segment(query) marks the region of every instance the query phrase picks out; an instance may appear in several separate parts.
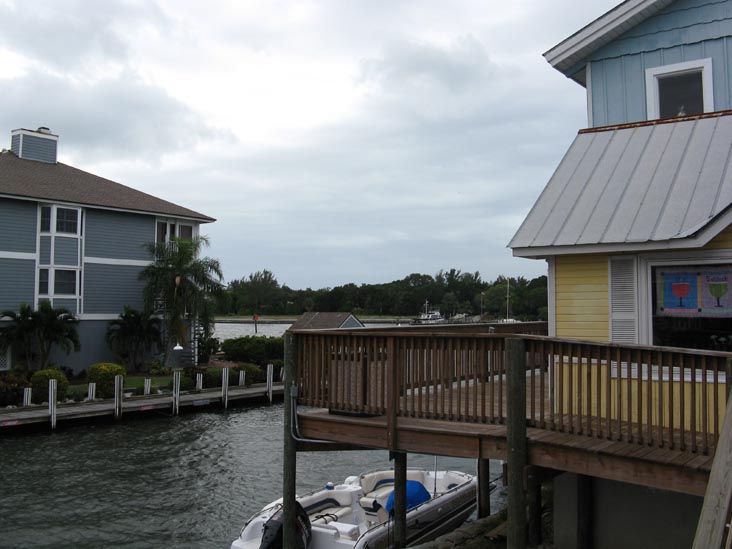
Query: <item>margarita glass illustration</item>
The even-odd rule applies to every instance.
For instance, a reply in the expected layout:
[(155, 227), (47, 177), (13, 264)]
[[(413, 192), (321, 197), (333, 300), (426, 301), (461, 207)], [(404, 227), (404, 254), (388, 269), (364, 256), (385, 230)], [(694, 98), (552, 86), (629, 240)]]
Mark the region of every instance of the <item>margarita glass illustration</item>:
[(728, 284), (727, 280), (719, 280), (717, 281), (709, 281), (708, 284), (709, 291), (712, 296), (716, 298), (717, 302), (716, 307), (722, 307), (720, 300), (723, 296), (727, 294), (728, 290)]
[(679, 282), (671, 284), (672, 293), (675, 297), (679, 298), (679, 308), (683, 308), (683, 298), (687, 297), (690, 293), (691, 289), (691, 284), (688, 282)]

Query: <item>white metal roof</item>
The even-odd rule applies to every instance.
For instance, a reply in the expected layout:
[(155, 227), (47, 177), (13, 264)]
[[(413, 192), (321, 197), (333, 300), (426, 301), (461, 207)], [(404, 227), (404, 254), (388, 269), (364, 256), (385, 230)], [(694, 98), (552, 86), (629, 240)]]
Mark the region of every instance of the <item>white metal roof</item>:
[(566, 74), (570, 69), (593, 52), (608, 43), (628, 30), (672, 3), (675, 0), (627, 0), (617, 6), (549, 50), (544, 55), (548, 62), (556, 69)]
[(695, 247), (703, 246), (731, 221), (732, 209), (732, 110), (679, 119), (662, 120), (581, 131), (575, 140), (509, 245), (517, 256), (535, 257), (568, 253)]

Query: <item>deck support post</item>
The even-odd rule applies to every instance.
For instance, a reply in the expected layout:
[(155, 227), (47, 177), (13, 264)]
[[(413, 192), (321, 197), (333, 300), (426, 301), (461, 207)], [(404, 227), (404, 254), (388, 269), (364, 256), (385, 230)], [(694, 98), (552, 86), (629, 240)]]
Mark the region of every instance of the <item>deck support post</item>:
[(483, 458), (479, 458), (477, 466), (478, 471), (478, 518), (484, 518), (490, 516), (491, 511), (490, 498), (491, 487), (490, 472), (490, 459)]
[(725, 364), (725, 374), (726, 394), (728, 401), (730, 397), (730, 391), (732, 391), (732, 359), (728, 358)]
[(526, 470), (527, 474), (527, 489), (528, 511), (528, 544), (531, 546), (539, 545), (542, 541), (541, 523), (542, 509), (541, 480), (536, 467), (528, 466)]
[(394, 525), (394, 538), (392, 547), (395, 549), (401, 549), (406, 547), (406, 521), (407, 501), (406, 492), (407, 470), (407, 454), (404, 452), (393, 452), (394, 464), (394, 504), (393, 515)]
[(507, 540), (509, 549), (525, 549), (527, 545), (526, 532), (527, 519), (526, 504), (526, 496), (524, 488), (524, 470), (528, 461), (526, 432), (526, 367), (525, 344), (522, 339), (512, 338), (505, 338), (505, 366), (507, 378), (507, 437), (508, 449), (507, 453), (508, 471), (508, 525)]
[(592, 477), (584, 475), (577, 475), (577, 545), (578, 549), (591, 549), (593, 545), (592, 542), (592, 520), (593, 512), (592, 503), (593, 499), (592, 488)]
[(283, 476), (283, 547), (296, 547), (296, 541), (296, 477), (297, 449), (296, 442), (292, 435), (292, 427), (294, 408), (294, 402), (297, 395), (297, 388), (295, 381), (297, 368), (296, 345), (296, 335), (286, 332), (284, 337), (285, 343), (284, 368), (284, 441)]

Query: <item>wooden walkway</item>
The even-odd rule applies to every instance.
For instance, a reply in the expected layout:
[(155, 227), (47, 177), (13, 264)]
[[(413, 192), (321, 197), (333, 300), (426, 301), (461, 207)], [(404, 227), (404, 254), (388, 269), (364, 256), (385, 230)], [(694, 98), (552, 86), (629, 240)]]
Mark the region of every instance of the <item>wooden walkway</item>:
[[(51, 424), (48, 405), (32, 405), (34, 406), (0, 409), (0, 434), (18, 427), (34, 425)], [(70, 404), (61, 404), (56, 407), (56, 422), (93, 418), (114, 417), (115, 403), (113, 399), (99, 400)], [(137, 414), (154, 411), (173, 413), (173, 397), (170, 393), (125, 398), (122, 403), (122, 416), (129, 414)], [(194, 393), (185, 393), (180, 396), (180, 409), (188, 409), (210, 406), (219, 406), (223, 405), (221, 388), (213, 388)], [(266, 385), (247, 387), (248, 388), (233, 386), (228, 387), (228, 404), (259, 399), (266, 399), (268, 395)], [(272, 395), (281, 398), (284, 392), (282, 383), (274, 383)]]
[[(713, 460), (713, 456), (694, 454), (674, 449), (653, 447), (648, 445), (528, 427), (529, 464), (537, 466), (697, 495), (704, 495)], [(366, 447), (469, 458), (507, 459), (507, 425), (458, 422), (454, 421), (398, 417), (394, 443), (389, 428), (387, 416), (363, 417), (335, 414), (323, 409), (299, 412), (298, 418), (301, 435), (305, 438), (327, 440)]]

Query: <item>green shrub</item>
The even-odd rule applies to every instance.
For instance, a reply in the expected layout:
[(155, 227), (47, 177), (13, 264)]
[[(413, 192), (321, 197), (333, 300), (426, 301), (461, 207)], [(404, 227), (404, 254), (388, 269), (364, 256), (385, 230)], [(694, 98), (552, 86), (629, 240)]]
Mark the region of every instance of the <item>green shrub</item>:
[(278, 360), (284, 360), (284, 337), (267, 337), (264, 342), (265, 348), (266, 363), (273, 363)]
[(60, 370), (53, 368), (36, 371), (31, 377), (32, 397), (32, 401), (39, 404), (48, 400), (48, 390), (49, 382), (52, 378), (57, 380), (57, 400), (61, 401), (65, 400), (69, 384), (66, 376)]
[(246, 363), (239, 363), (230, 373), (230, 385), (238, 385), (239, 371), (245, 371), (246, 376), (245, 377), (247, 386), (256, 383), (262, 383), (266, 381), (266, 370), (264, 370), (260, 367), (254, 364)]
[(97, 363), (90, 366), (88, 372), (88, 381), (96, 383), (96, 395), (101, 398), (114, 398), (114, 379), (116, 375), (121, 375), (124, 377), (126, 373), (124, 366), (112, 363)]
[[(195, 377), (192, 379), (185, 375), (181, 375), (180, 387), (181, 391), (190, 391), (195, 389)], [(168, 384), (168, 389), (172, 391), (173, 389), (173, 379)]]
[(238, 362), (244, 362), (262, 365), (275, 360), (284, 360), (284, 338), (280, 337), (252, 336), (246, 336), (226, 340), (222, 343), (221, 347), (225, 354), (227, 360)]
[(263, 363), (266, 357), (265, 352), (265, 338), (256, 336), (246, 336), (244, 337), (236, 338), (225, 340), (222, 345), (222, 349), (226, 356), (227, 360), (238, 362), (247, 362), (260, 364)]
[(0, 406), (19, 405), (22, 403), (23, 395), (23, 389), (29, 385), (27, 378), (22, 374), (11, 371), (9, 372), (0, 374)]
[(153, 359), (146, 364), (144, 371), (152, 376), (166, 376), (172, 374), (172, 368), (164, 366), (159, 359)]

